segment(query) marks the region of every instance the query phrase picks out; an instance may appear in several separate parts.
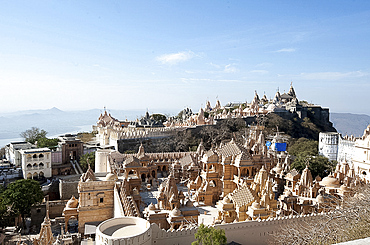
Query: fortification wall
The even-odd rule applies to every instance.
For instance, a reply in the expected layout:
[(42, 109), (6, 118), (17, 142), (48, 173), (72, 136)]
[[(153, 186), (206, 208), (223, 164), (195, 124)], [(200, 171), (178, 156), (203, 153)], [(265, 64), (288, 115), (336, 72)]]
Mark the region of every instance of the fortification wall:
[(167, 231), (159, 228), (158, 225), (153, 223), (152, 225), (151, 223), (152, 235), (152, 244), (156, 244), (177, 245), (188, 245), (195, 241), (195, 234), (199, 228), (195, 227), (190, 229), (186, 229), (174, 231)]
[[(292, 216), (282, 217), (264, 220), (248, 221), (220, 225), (216, 225), (215, 228), (219, 229), (223, 229), (229, 242), (233, 241), (244, 245), (248, 240), (248, 244), (255, 244), (257, 245), (268, 244), (272, 234), (280, 231), (282, 225), (295, 224), (320, 219), (322, 215), (320, 214), (311, 214), (313, 215)], [(195, 240), (194, 236), (198, 228), (185, 229), (178, 231), (167, 231), (160, 229), (156, 224), (152, 224), (152, 244), (162, 244), (185, 245), (190, 244)]]
[(221, 225), (217, 225), (214, 227), (224, 229), (229, 242), (234, 241), (241, 244), (245, 243), (246, 240), (248, 243), (257, 245), (261, 244), (268, 244), (271, 238), (271, 234), (281, 231), (281, 226), (289, 224), (291, 225), (300, 223), (304, 221), (305, 222), (318, 219), (323, 215), (317, 215), (291, 216), (290, 216), (268, 220), (248, 221)]

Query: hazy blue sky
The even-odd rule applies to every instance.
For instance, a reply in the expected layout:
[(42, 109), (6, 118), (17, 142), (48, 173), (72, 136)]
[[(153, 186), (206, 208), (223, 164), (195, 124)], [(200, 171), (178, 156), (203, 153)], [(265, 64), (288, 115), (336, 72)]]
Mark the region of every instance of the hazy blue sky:
[(369, 101), (370, 75), (370, 1), (331, 0), (319, 1), (200, 1), (79, 1), (0, 1), (0, 72), (1, 112), (28, 109), (44, 109), (54, 107), (64, 110), (73, 110), (97, 108), (120, 109), (140, 109), (159, 112), (162, 108), (178, 111), (188, 106), (197, 111), (209, 99), (214, 106), (217, 96), (221, 103), (251, 101), (256, 89), (261, 97), (264, 93), (271, 99), (279, 88), (281, 92), (287, 91), (292, 81), (299, 99), (329, 107), (332, 112), (370, 113)]

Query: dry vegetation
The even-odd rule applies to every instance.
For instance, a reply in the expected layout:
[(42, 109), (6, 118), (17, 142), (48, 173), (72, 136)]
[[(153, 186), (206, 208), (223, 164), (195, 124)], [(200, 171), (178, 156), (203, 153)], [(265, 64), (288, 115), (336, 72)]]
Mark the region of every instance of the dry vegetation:
[(79, 133), (77, 134), (77, 138), (81, 140), (82, 142), (86, 143), (94, 140), (97, 133), (98, 132), (92, 131), (94, 132), (85, 132)]
[(281, 232), (275, 233), (271, 242), (273, 244), (332, 244), (364, 238), (370, 237), (370, 186), (366, 185), (358, 188), (356, 194), (353, 196), (342, 199), (344, 200), (333, 198), (332, 201), (333, 206), (327, 206), (327, 214), (323, 215), (321, 219), (317, 219), (309, 222), (303, 222), (299, 224), (289, 225), (282, 227)]

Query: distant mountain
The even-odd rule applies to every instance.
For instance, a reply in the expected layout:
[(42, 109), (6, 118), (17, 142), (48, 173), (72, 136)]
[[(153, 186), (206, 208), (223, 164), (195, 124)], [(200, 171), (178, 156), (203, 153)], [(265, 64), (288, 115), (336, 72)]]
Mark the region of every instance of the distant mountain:
[(337, 130), (337, 131), (343, 135), (353, 135), (357, 137), (362, 136), (364, 131), (370, 123), (370, 116), (363, 114), (340, 113), (339, 113), (330, 113), (330, 120), (333, 124), (333, 125)]
[[(32, 127), (37, 127), (46, 130), (48, 133), (47, 137), (50, 137), (80, 130), (82, 126), (85, 130), (87, 128), (92, 131), (92, 125), (96, 124), (99, 116), (103, 111), (98, 109), (74, 111), (63, 111), (55, 107), (45, 110), (30, 110), (7, 113), (0, 113), (0, 139), (3, 143), (7, 139), (12, 139), (19, 138), (20, 133)], [(145, 110), (107, 110), (114, 117), (120, 120), (134, 120), (141, 117), (145, 114)]]

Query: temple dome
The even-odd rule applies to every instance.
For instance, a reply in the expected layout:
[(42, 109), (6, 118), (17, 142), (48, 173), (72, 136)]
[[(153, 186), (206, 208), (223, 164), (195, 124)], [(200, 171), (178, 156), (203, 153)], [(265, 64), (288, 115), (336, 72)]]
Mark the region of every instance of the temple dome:
[(252, 203), (252, 207), (255, 209), (260, 209), (261, 205), (260, 207), (260, 204), (256, 201)]
[(344, 191), (348, 191), (350, 189), (345, 185), (344, 184), (340, 186), (340, 190)]
[(77, 208), (78, 204), (78, 201), (73, 195), (70, 200), (67, 202), (66, 207), (66, 208), (70, 209), (75, 208)]
[(327, 187), (335, 188), (339, 188), (340, 186), (339, 180), (334, 177), (331, 175), (328, 176), (324, 178), (323, 179), (320, 183), (320, 185)]
[(325, 201), (325, 199), (323, 195), (321, 194), (319, 194), (316, 198), (317, 202), (320, 203), (324, 203)]
[(176, 207), (172, 210), (171, 215), (174, 217), (181, 216), (182, 214), (180, 210)]
[(108, 173), (105, 178), (106, 181), (114, 181), (118, 180), (118, 176), (114, 173)]
[(231, 201), (228, 196), (226, 196), (223, 198), (223, 202), (226, 203), (231, 203)]
[(148, 206), (148, 210), (153, 211), (156, 209), (154, 204), (152, 203)]

